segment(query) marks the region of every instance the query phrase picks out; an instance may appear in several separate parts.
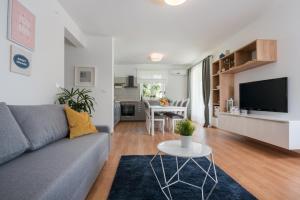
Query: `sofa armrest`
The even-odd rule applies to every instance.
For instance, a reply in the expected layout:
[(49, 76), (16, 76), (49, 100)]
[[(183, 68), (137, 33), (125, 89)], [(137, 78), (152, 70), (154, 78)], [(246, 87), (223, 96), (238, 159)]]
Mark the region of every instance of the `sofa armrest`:
[(110, 130), (108, 126), (100, 125), (96, 125), (96, 128), (99, 132), (108, 134), (108, 143), (109, 153), (111, 149), (111, 134)]
[(110, 131), (110, 130), (108, 126), (98, 125), (96, 125), (96, 129), (100, 132), (108, 133), (109, 135)]

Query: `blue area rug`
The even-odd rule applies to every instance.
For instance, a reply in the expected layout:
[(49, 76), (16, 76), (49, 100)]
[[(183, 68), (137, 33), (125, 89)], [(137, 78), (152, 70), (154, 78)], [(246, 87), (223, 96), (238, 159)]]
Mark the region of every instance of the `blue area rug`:
[[(109, 196), (108, 200), (164, 200), (166, 198), (160, 189), (149, 163), (153, 156), (122, 156)], [(210, 196), (209, 199), (214, 200), (252, 200), (256, 198), (247, 191), (222, 170), (216, 166), (216, 169), (219, 182)], [(201, 199), (201, 191), (197, 189), (181, 183), (170, 186), (171, 193), (174, 200), (197, 200)], [(203, 178), (205, 174), (197, 167), (195, 163), (189, 162), (182, 170), (180, 173), (180, 178), (185, 181), (198, 185), (202, 185)], [(176, 172), (176, 162), (174, 157), (168, 156), (163, 156), (164, 165), (166, 169), (166, 173), (167, 179)], [(153, 165), (157, 172), (159, 177), (163, 178), (159, 156), (154, 160)], [(207, 170), (209, 164), (208, 160), (204, 158), (194, 159)], [(213, 181), (208, 179), (207, 184), (204, 189), (205, 196), (208, 194), (210, 189), (213, 185)], [(183, 164), (186, 159), (179, 159), (179, 165)], [(211, 170), (211, 175), (213, 175), (213, 171)]]

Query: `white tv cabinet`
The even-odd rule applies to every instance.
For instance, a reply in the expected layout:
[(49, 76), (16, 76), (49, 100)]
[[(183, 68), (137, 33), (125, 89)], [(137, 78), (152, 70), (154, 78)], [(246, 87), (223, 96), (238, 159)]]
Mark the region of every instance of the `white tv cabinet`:
[(227, 113), (221, 112), (223, 113), (219, 113), (218, 122), (218, 128), (227, 131), (252, 138), (261, 141), (290, 150), (300, 150), (300, 121), (287, 120), (285, 119), (272, 117), (272, 116), (250, 114), (246, 115), (239, 115)]

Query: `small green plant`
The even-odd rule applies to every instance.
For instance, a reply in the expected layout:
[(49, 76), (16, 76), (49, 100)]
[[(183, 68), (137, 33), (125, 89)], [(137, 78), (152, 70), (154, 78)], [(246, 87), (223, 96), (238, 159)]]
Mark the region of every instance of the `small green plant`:
[(93, 91), (86, 89), (75, 89), (73, 88), (70, 90), (64, 88), (60, 88), (61, 90), (61, 92), (57, 94), (57, 98), (56, 102), (57, 102), (60, 104), (65, 104), (67, 105), (74, 110), (75, 110), (78, 112), (85, 112), (89, 113), (90, 116), (92, 116), (92, 112), (96, 111), (94, 110), (95, 98), (89, 95)]
[(176, 133), (177, 133), (183, 136), (192, 136), (195, 130), (195, 126), (193, 124), (190, 120), (183, 120), (179, 122), (178, 122), (176, 126)]

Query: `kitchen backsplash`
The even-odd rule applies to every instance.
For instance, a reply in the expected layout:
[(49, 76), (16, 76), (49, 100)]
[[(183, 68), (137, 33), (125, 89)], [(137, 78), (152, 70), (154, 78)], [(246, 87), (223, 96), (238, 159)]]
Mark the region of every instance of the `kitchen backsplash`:
[[(137, 82), (136, 77), (135, 79), (135, 86), (137, 86), (137, 88), (125, 88), (127, 87), (121, 88), (115, 88), (114, 90), (115, 100), (126, 101), (139, 101), (140, 99), (140, 88)], [(127, 78), (129, 77), (115, 77), (115, 84), (118, 83), (124, 83), (125, 86), (128, 85)]]

